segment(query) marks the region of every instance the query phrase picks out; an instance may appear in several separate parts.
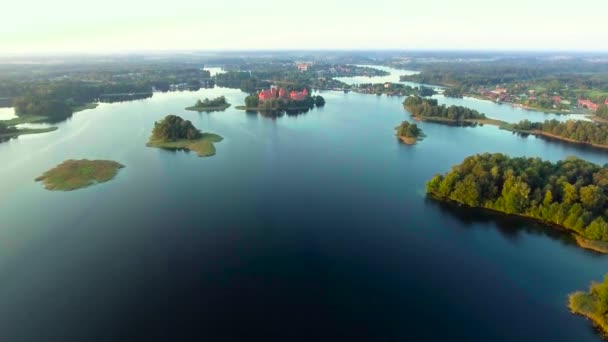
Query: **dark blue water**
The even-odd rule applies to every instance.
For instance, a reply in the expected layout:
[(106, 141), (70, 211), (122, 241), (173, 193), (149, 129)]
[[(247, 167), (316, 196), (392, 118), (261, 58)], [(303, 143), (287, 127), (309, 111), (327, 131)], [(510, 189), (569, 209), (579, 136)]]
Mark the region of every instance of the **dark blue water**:
[[(526, 221), (436, 203), (424, 197), (424, 182), (436, 173), (444, 172), (468, 155), (485, 151), (540, 157), (555, 161), (573, 154), (600, 164), (607, 161), (605, 152), (517, 136), (493, 127), (459, 128), (420, 123), (428, 138), (413, 147), (399, 144), (394, 136), (394, 127), (409, 116), (401, 107), (402, 99), (333, 92), (323, 93), (328, 106), (302, 115), (272, 119), (231, 109), (224, 112), (201, 114), (181, 110), (200, 97), (226, 95), (232, 104), (241, 103), (246, 95), (236, 90), (214, 89), (191, 93), (156, 94), (149, 100), (104, 105), (76, 114), (52, 133), (23, 137), (0, 145), (0, 341), (229, 340), (348, 340), (392, 341), (405, 340), (532, 341), (600, 341), (588, 320), (570, 314), (566, 307), (567, 294), (603, 277), (608, 270), (608, 258), (576, 247), (569, 237)], [(144, 146), (154, 122), (169, 113), (179, 114), (200, 128), (224, 136), (213, 158), (198, 158), (193, 154), (152, 149)], [(127, 165), (114, 181), (74, 192), (48, 192), (32, 179), (68, 158), (107, 158)]]

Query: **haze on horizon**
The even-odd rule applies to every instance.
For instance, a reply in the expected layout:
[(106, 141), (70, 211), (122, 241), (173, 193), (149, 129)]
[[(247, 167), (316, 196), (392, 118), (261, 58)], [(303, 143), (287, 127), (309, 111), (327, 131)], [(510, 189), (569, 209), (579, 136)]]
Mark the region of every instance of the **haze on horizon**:
[(443, 0), (431, 0), (412, 3), (396, 0), (379, 0), (371, 2), (331, 1), (312, 0), (291, 2), (287, 0), (241, 1), (237, 0), (205, 1), (178, 0), (159, 2), (135, 0), (131, 1), (108, 0), (103, 3), (92, 4), (79, 0), (58, 0), (50, 2), (24, 0), (10, 2), (4, 5), (3, 23), (0, 27), (0, 51), (7, 55), (14, 54), (80, 52), (111, 52), (145, 50), (254, 50), (360, 49), (518, 50), (608, 51), (608, 32), (605, 27), (608, 4), (603, 0), (585, 0), (564, 2), (512, 0), (503, 3), (474, 0), (451, 1)]

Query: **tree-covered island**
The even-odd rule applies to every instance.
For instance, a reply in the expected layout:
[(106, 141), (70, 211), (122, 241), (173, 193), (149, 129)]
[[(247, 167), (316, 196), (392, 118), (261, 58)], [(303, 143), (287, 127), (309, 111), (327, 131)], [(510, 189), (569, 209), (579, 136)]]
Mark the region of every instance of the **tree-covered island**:
[(278, 113), (286, 111), (308, 111), (316, 106), (321, 107), (325, 105), (325, 100), (321, 95), (311, 96), (308, 88), (303, 87), (301, 91), (296, 90), (292, 87), (287, 86), (278, 88), (273, 86), (266, 90), (262, 90), (256, 94), (251, 94), (245, 98), (245, 106), (237, 106), (236, 108), (241, 110), (254, 111), (271, 112)]
[(459, 106), (453, 106), (439, 105), (437, 99), (425, 98), (418, 96), (408, 96), (403, 103), (404, 108), (409, 112), (415, 120), (426, 121), (461, 126), (467, 126), (481, 124), (491, 124), (500, 126), (504, 122), (488, 118), (484, 114), (470, 108)]
[(228, 108), (232, 105), (229, 104), (224, 96), (222, 96), (212, 99), (206, 98), (203, 100), (197, 100), (194, 106), (188, 107), (184, 109), (188, 110), (202, 112), (206, 112), (221, 111)]
[(581, 315), (591, 320), (594, 324), (594, 325), (602, 330), (604, 334), (608, 334), (608, 274), (601, 283), (592, 282), (588, 292), (578, 291), (569, 295), (568, 302), (568, 306), (572, 313)]
[(224, 140), (221, 136), (211, 133), (203, 133), (193, 126), (191, 122), (175, 115), (167, 115), (163, 120), (156, 122), (149, 140), (146, 146), (165, 149), (195, 151), (199, 157), (204, 157), (213, 156), (215, 153), (214, 143)]
[(396, 127), (397, 132), (396, 135), (400, 141), (406, 144), (410, 145), (414, 145), (417, 141), (423, 139), (424, 135), (421, 129), (417, 127), (417, 125), (413, 123), (409, 123), (408, 121), (403, 121), (400, 125)]
[(486, 153), (468, 157), (460, 164), (453, 167), (448, 173), (435, 175), (426, 185), (428, 195), (436, 199), (455, 202), (472, 207), (484, 208), (534, 219), (547, 224), (568, 229), (573, 232), (580, 246), (608, 253), (608, 166), (603, 167), (574, 157), (554, 163), (536, 158), (511, 158), (500, 153), (492, 154)]
[(106, 160), (90, 160), (85, 159), (81, 160), (67, 160), (60, 164), (54, 168), (47, 171), (42, 175), (36, 178), (35, 181), (42, 181), (46, 189), (58, 191), (70, 191), (90, 186), (99, 183), (107, 182), (115, 177), (119, 169), (123, 168), (124, 166), (114, 161)]

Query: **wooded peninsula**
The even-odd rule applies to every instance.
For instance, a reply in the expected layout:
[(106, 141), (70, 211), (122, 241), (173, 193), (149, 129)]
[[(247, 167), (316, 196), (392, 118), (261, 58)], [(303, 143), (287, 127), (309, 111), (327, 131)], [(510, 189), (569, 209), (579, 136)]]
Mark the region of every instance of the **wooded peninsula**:
[(499, 153), (492, 154), (486, 153), (468, 157), (460, 164), (455, 166), (444, 175), (435, 175), (426, 185), (427, 192), (431, 197), (441, 200), (453, 201), (467, 206), (490, 209), (508, 214), (518, 215), (568, 229), (578, 236), (595, 242), (594, 249), (608, 253), (608, 197), (605, 190), (608, 185), (608, 166), (603, 167), (574, 157), (554, 163), (536, 158), (512, 158)]

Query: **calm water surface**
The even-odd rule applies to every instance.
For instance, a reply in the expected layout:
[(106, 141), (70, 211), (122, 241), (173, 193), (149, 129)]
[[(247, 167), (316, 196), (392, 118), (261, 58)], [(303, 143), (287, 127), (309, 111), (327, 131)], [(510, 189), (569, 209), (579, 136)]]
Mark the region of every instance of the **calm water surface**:
[[(0, 341), (145, 340), (224, 340), (363, 339), (376, 341), (423, 340), (514, 341), (600, 341), (588, 320), (570, 314), (565, 306), (567, 294), (603, 277), (608, 270), (608, 257), (577, 248), (569, 237), (526, 221), (440, 204), (424, 199), (424, 181), (475, 153), (501, 152), (516, 156), (539, 156), (554, 161), (573, 155), (598, 163), (607, 163), (606, 152), (517, 136), (494, 127), (460, 128), (420, 123), (428, 138), (413, 147), (399, 144), (394, 136), (394, 127), (409, 116), (401, 107), (402, 98), (325, 92), (327, 106), (299, 116), (286, 116), (274, 119), (231, 109), (209, 114), (183, 111), (198, 98), (225, 95), (233, 105), (241, 103), (246, 95), (235, 89), (209, 89), (196, 92), (156, 94), (148, 100), (103, 105), (76, 114), (52, 133), (22, 137), (0, 145)], [(198, 127), (224, 136), (213, 158), (198, 158), (192, 153), (163, 151), (144, 147), (154, 122), (170, 112), (191, 120)], [(44, 171), (69, 158), (110, 158), (126, 165), (114, 181), (74, 192), (49, 192), (32, 180)]]

